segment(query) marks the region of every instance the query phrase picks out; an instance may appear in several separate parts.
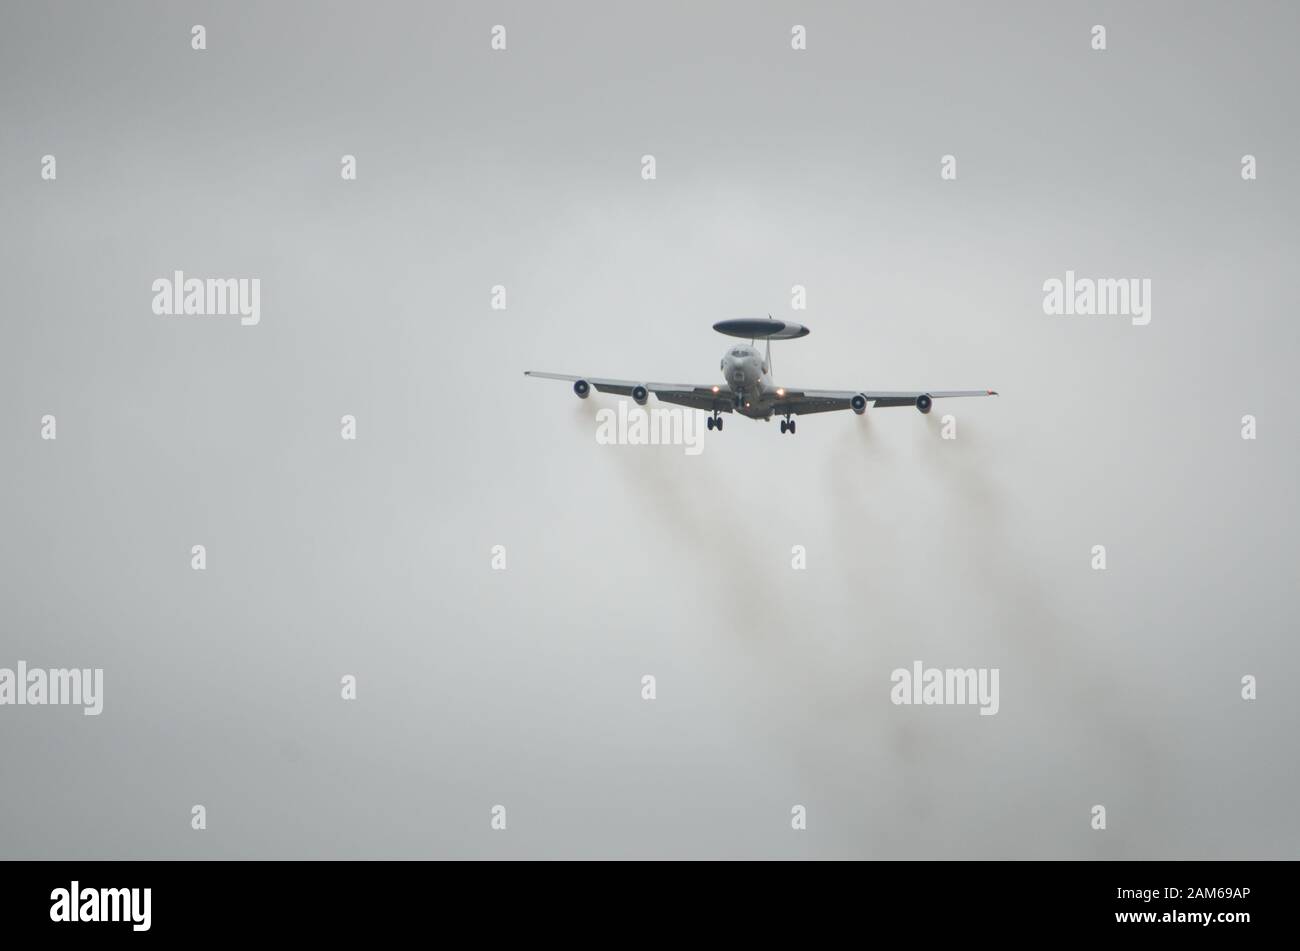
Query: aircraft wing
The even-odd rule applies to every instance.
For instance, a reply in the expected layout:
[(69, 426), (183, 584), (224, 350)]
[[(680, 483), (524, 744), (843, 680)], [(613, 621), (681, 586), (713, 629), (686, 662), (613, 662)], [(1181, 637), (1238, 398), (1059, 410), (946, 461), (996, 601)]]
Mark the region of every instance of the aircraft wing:
[(630, 396), (634, 387), (643, 386), (659, 400), (708, 411), (733, 412), (733, 406), (728, 393), (713, 385), (702, 385), (650, 382), (570, 375), (533, 371), (524, 371), (527, 376), (577, 383), (581, 379), (600, 392)]
[(962, 391), (868, 391), (840, 391), (806, 390), (785, 388), (783, 397), (778, 400), (774, 410), (775, 415), (805, 415), (853, 408), (853, 400), (859, 396), (864, 397), (868, 405), (876, 408), (899, 407), (905, 406), (916, 407), (918, 399), (929, 396), (930, 400), (944, 398), (996, 396), (997, 392), (990, 390)]

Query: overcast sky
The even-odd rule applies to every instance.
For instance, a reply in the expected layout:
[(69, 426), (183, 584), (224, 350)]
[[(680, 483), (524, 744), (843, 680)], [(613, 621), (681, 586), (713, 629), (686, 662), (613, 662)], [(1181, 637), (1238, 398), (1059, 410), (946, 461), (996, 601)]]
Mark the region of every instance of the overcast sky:
[[(0, 507), (0, 665), (104, 668), (104, 710), (0, 706), (0, 855), (7, 857), (935, 857), (1294, 858), (1300, 845), (1296, 612), (1295, 262), (1297, 247), (1296, 9), (1283, 3), (897, 4), (210, 4), (10, 5), (0, 17), (0, 262), (6, 296), (0, 350), (0, 435), (7, 450)], [(815, 389), (999, 389), (1001, 398), (801, 418), (797, 436), (734, 416), (703, 448), (597, 445), (595, 413), (617, 400), (522, 376), (525, 369), (713, 385), (727, 344), (712, 322), (767, 314), (808, 324), (811, 336), (774, 345), (777, 382)], [(174, 273), (261, 280), (261, 322), (154, 315), (151, 282)], [(1000, 669), (1000, 711), (891, 704), (890, 671), (914, 664)], [(1044, 281), (1077, 275), (1151, 280), (1151, 321), (1043, 314)], [(791, 286), (807, 287), (807, 310), (791, 311)], [(492, 25), (506, 26), (507, 50), (490, 50)], [(489, 828), (495, 804), (508, 808), (506, 832)], [(43, 415), (57, 416), (57, 440), (40, 439)], [(357, 180), (340, 178), (342, 155), (356, 155)], [(793, 805), (807, 807), (807, 831), (791, 830)], [(955, 155), (957, 180), (940, 180), (942, 156)], [(1244, 675), (1258, 677), (1258, 700), (1241, 699)], [(807, 27), (807, 50), (791, 50), (793, 25)], [(206, 50), (191, 49), (191, 25), (206, 26)], [(1106, 26), (1107, 50), (1091, 49), (1093, 24)], [(206, 545), (207, 569), (191, 570), (193, 545)]]

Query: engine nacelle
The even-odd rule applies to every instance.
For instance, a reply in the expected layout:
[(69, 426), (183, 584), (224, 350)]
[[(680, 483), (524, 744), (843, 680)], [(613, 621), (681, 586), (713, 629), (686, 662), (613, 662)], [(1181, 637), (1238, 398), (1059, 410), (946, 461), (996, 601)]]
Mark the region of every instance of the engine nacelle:
[(859, 393), (850, 398), (850, 405), (852, 409), (856, 414), (861, 415), (865, 413), (868, 404), (868, 400), (865, 394)]
[(642, 385), (636, 385), (631, 390), (631, 396), (637, 404), (643, 406), (647, 403), (649, 396), (649, 392), (646, 386)]
[(928, 394), (921, 394), (916, 401), (916, 408), (923, 414), (928, 414), (932, 408), (932, 397)]
[(591, 385), (585, 380), (579, 379), (573, 383), (573, 391), (580, 399), (587, 399), (591, 391)]

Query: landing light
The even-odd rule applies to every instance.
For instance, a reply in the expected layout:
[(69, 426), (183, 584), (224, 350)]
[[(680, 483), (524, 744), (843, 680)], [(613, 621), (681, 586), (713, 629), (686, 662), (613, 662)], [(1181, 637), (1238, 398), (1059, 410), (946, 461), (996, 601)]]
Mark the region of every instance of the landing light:
[(712, 392), (714, 393), (718, 393), (720, 388), (716, 385), (715, 384), (712, 388)]
[(778, 388), (776, 392), (779, 397), (784, 397), (785, 393), (784, 388)]

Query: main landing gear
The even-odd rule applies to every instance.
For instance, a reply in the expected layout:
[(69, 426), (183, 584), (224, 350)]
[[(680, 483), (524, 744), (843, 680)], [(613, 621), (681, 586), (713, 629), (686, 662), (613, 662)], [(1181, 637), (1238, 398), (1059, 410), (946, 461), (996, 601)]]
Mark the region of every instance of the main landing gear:
[(795, 427), (795, 420), (791, 419), (789, 415), (787, 415), (786, 419), (781, 422), (780, 426), (782, 434), (787, 433), (794, 434), (796, 430)]
[(713, 416), (709, 417), (706, 421), (706, 426), (710, 431), (715, 429), (719, 431), (723, 430), (723, 418), (716, 411)]

